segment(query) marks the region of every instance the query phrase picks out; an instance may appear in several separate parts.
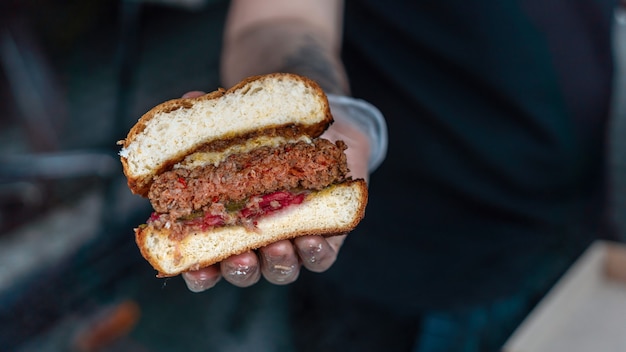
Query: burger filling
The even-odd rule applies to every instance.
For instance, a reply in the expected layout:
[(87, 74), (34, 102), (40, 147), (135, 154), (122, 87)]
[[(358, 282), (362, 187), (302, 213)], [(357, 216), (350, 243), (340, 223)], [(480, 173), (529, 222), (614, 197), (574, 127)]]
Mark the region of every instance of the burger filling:
[(263, 146), (244, 153), (231, 154), (219, 163), (209, 163), (188, 168), (177, 168), (161, 174), (154, 179), (148, 196), (155, 211), (147, 222), (157, 228), (166, 228), (171, 230), (171, 236), (183, 236), (192, 231), (204, 230), (218, 226), (241, 225), (254, 229), (259, 218), (293, 205), (302, 203), (307, 194), (346, 180), (348, 171), (345, 154), (346, 144), (340, 140), (334, 143), (324, 139), (318, 139), (311, 141), (301, 141), (273, 146)]

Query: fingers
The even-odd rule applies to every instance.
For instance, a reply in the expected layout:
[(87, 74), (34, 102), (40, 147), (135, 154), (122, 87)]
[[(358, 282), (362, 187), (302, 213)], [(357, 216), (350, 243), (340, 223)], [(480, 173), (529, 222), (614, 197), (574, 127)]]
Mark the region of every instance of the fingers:
[(201, 292), (213, 287), (220, 281), (221, 277), (219, 266), (214, 265), (209, 267), (203, 268), (196, 271), (192, 271), (183, 273), (182, 276), (189, 290), (193, 292)]
[(321, 236), (305, 236), (294, 239), (294, 243), (298, 254), (301, 259), (302, 265), (309, 270), (315, 272), (322, 272), (328, 270), (336, 260), (339, 249), (345, 238), (345, 236), (336, 236), (325, 238)]
[(181, 97), (184, 98), (193, 98), (201, 96), (207, 93), (200, 91), (191, 91), (186, 93)]
[(256, 254), (252, 252), (248, 252), (242, 254), (233, 256), (221, 262), (220, 267), (222, 275), (225, 280), (238, 287), (247, 287), (254, 284), (259, 281), (261, 274), (260, 266), (258, 258)]
[(305, 236), (297, 238), (293, 242), (285, 240), (277, 242), (260, 249), (257, 253), (249, 252), (233, 256), (215, 265), (195, 271), (183, 273), (182, 276), (190, 291), (197, 292), (202, 292), (216, 285), (222, 277), (231, 284), (240, 287), (248, 287), (258, 282), (262, 276), (271, 283), (281, 285), (292, 283), (298, 278), (301, 265), (313, 272), (322, 272), (329, 269), (335, 261), (340, 248), (346, 235), (329, 237), (315, 236)]
[(195, 271), (185, 272), (182, 276), (189, 290), (193, 292), (201, 292), (213, 287), (219, 282), (222, 277), (227, 281), (236, 286), (241, 287), (246, 287), (254, 284), (259, 281), (261, 275), (257, 255), (251, 252), (233, 256), (215, 265)]
[(296, 280), (299, 275), (300, 264), (294, 247), (291, 241), (283, 240), (269, 245), (259, 250), (259, 255), (261, 262), (261, 271), (266, 280), (274, 284), (282, 285), (290, 283)]

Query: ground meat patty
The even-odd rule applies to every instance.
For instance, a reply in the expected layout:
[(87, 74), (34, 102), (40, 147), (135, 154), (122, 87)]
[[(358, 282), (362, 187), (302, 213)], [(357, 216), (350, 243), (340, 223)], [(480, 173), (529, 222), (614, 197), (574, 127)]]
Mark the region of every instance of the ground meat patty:
[(278, 147), (261, 147), (248, 153), (231, 155), (217, 166), (209, 165), (192, 169), (175, 169), (159, 175), (153, 182), (148, 196), (156, 212), (169, 213), (172, 218), (184, 216), (216, 202), (225, 203), (243, 200), (249, 197), (283, 189), (303, 189), (320, 190), (334, 183), (344, 181), (348, 172), (345, 153), (346, 145), (341, 141), (334, 143), (324, 139), (316, 139), (313, 143), (299, 142)]

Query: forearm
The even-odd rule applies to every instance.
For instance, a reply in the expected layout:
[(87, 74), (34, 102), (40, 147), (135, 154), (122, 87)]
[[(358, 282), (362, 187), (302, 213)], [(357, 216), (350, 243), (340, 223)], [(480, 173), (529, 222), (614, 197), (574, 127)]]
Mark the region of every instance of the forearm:
[(289, 72), (306, 76), (316, 81), (328, 93), (343, 95), (349, 95), (349, 86), (344, 67), (340, 60), (339, 45), (338, 39), (329, 40), (328, 34), (311, 24), (286, 18), (277, 20), (262, 22), (232, 31), (226, 30), (221, 62), (221, 73), (222, 83), (226, 86), (231, 86), (247, 76), (276, 72)]
[[(306, 76), (318, 83), (329, 96), (329, 101), (335, 121), (325, 132), (323, 137), (332, 140), (343, 139), (348, 146), (346, 151), (348, 166), (353, 177), (368, 179), (369, 174), (382, 160), (386, 147), (386, 131), (382, 115), (373, 107), (367, 111), (366, 103), (349, 98), (349, 83), (340, 57), (343, 11), (343, 0), (231, 0), (224, 36), (221, 60), (221, 82), (224, 87), (231, 87), (246, 77), (276, 72), (288, 72)], [(306, 236), (290, 241), (279, 241), (253, 252), (249, 252), (226, 259), (216, 266), (195, 272), (184, 273), (184, 277), (192, 291), (201, 291), (213, 286), (222, 275), (229, 281), (237, 286), (246, 287), (258, 281), (261, 274), (271, 282), (283, 284), (296, 280), (301, 264), (314, 272), (322, 272), (333, 264), (345, 236), (335, 236), (328, 238), (317, 236)], [(296, 270), (269, 270), (276, 267), (292, 268)]]
[[(342, 41), (343, 1), (337, 0), (232, 0), (225, 28), (221, 64), (222, 84), (228, 88), (248, 76), (278, 72), (288, 72), (303, 75), (317, 82), (327, 94), (334, 94), (338, 96), (350, 96), (348, 79), (340, 55)], [(373, 171), (383, 159), (386, 149), (386, 131), (384, 120), (375, 108), (365, 103), (346, 99), (330, 99), (335, 122), (326, 133), (325, 137), (331, 139), (343, 139), (349, 146), (349, 163), (353, 176), (367, 178), (368, 170)]]

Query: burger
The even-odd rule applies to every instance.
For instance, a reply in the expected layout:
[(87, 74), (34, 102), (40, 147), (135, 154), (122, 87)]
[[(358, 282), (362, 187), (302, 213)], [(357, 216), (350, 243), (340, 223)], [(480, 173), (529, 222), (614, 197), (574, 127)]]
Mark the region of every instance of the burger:
[(245, 79), (228, 90), (220, 89), (200, 97), (175, 99), (158, 105), (143, 115), (119, 144), (121, 163), (131, 191), (149, 199), (154, 210), (145, 223), (135, 228), (135, 238), (142, 255), (163, 278), (209, 266), (234, 255), (257, 249), (277, 241), (308, 235), (331, 236), (345, 234), (355, 228), (364, 215), (368, 195), (365, 180), (350, 177), (345, 152), (348, 146), (342, 141), (331, 141), (320, 137), (333, 121), (327, 97), (315, 82), (305, 77), (287, 73), (274, 73)]

